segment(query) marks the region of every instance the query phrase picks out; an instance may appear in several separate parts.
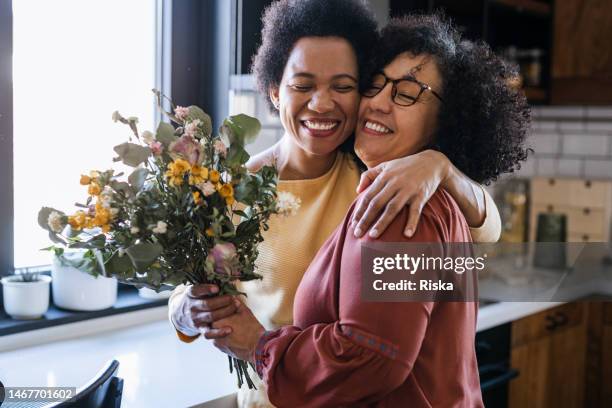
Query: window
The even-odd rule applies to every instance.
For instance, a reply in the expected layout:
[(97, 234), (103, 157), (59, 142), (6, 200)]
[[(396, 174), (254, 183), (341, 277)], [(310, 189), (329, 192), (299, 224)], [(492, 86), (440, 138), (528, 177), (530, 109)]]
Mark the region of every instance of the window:
[(156, 2), (149, 0), (98, 0), (94, 1), (68, 0), (13, 0), (13, 106), (14, 130), (13, 134), (14, 206), (14, 268), (50, 264), (50, 254), (39, 250), (50, 245), (47, 233), (38, 226), (36, 216), (41, 206), (48, 205), (70, 213), (76, 210), (74, 202), (84, 202), (87, 190), (79, 184), (79, 176), (93, 169), (108, 169), (112, 164), (113, 146), (126, 141), (129, 129), (111, 120), (112, 111), (118, 110), (126, 116), (138, 116), (140, 131), (154, 128), (154, 100), (150, 89), (155, 88), (156, 46)]

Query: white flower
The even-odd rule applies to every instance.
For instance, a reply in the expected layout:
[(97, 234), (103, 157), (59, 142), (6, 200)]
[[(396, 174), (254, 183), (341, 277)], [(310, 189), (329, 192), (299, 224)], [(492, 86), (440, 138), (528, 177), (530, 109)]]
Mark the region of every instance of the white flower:
[(110, 212), (113, 217), (117, 215), (119, 213), (119, 209), (117, 208), (112, 208), (111, 207)]
[(64, 224), (62, 215), (57, 212), (58, 211), (54, 211), (49, 214), (49, 215), (47, 223), (50, 228), (53, 232), (60, 233), (62, 233), (61, 232), (65, 226)]
[(121, 116), (118, 111), (114, 111), (112, 115), (112, 120), (115, 122), (119, 121), (121, 118)]
[(166, 223), (162, 221), (158, 221), (156, 227), (155, 225), (153, 229), (152, 227), (152, 232), (158, 234), (165, 234), (167, 231), (167, 225)]
[(144, 131), (141, 135), (142, 140), (148, 145), (149, 145), (155, 141), (155, 138), (152, 132), (148, 131)]
[(124, 248), (119, 248), (118, 251), (118, 257), (120, 257), (120, 258), (124, 256), (126, 252)]
[(215, 152), (221, 156), (225, 156), (225, 155), (227, 151), (227, 147), (223, 142), (222, 140), (218, 139), (214, 141), (214, 148)]
[(201, 125), (201, 121), (199, 119), (195, 119), (187, 124), (184, 128), (184, 134), (193, 137), (195, 137), (196, 132), (198, 131), (198, 127)]
[(209, 181), (205, 181), (207, 182), (199, 183), (198, 187), (202, 192), (207, 197), (215, 193), (216, 189), (214, 184)]
[(291, 215), (295, 215), (300, 207), (301, 203), (301, 199), (288, 192), (284, 191), (279, 191), (277, 195), (277, 210), (280, 215), (286, 216)]
[(135, 235), (139, 233), (140, 231), (140, 229), (136, 226), (132, 226), (130, 229), (131, 234)]

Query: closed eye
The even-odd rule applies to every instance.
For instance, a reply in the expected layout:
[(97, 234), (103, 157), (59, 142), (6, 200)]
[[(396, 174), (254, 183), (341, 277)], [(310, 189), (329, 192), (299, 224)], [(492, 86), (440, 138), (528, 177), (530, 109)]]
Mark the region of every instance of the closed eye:
[(306, 85), (300, 85), (296, 84), (294, 85), (290, 85), (290, 88), (296, 91), (301, 92), (307, 92), (311, 90), (312, 88), (312, 86)]

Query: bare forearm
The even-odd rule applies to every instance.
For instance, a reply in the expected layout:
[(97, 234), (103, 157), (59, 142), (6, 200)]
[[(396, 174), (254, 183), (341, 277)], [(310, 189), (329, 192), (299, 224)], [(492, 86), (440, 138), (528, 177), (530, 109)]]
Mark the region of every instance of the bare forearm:
[(485, 220), (486, 216), (486, 202), (484, 193), (481, 185), (472, 180), (451, 164), (448, 171), (448, 176), (442, 181), (442, 186), (456, 201), (466, 219), (469, 226), (473, 228), (481, 226)]

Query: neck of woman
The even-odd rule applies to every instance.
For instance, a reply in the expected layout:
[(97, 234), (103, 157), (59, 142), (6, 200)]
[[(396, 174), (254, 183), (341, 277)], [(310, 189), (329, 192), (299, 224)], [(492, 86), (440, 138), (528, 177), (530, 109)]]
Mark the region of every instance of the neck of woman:
[(326, 154), (313, 154), (306, 151), (301, 147), (289, 136), (285, 135), (275, 147), (274, 152), (276, 162), (276, 166), (281, 180), (294, 180), (313, 179), (324, 175), (331, 169), (335, 161), (338, 151), (336, 150)]

